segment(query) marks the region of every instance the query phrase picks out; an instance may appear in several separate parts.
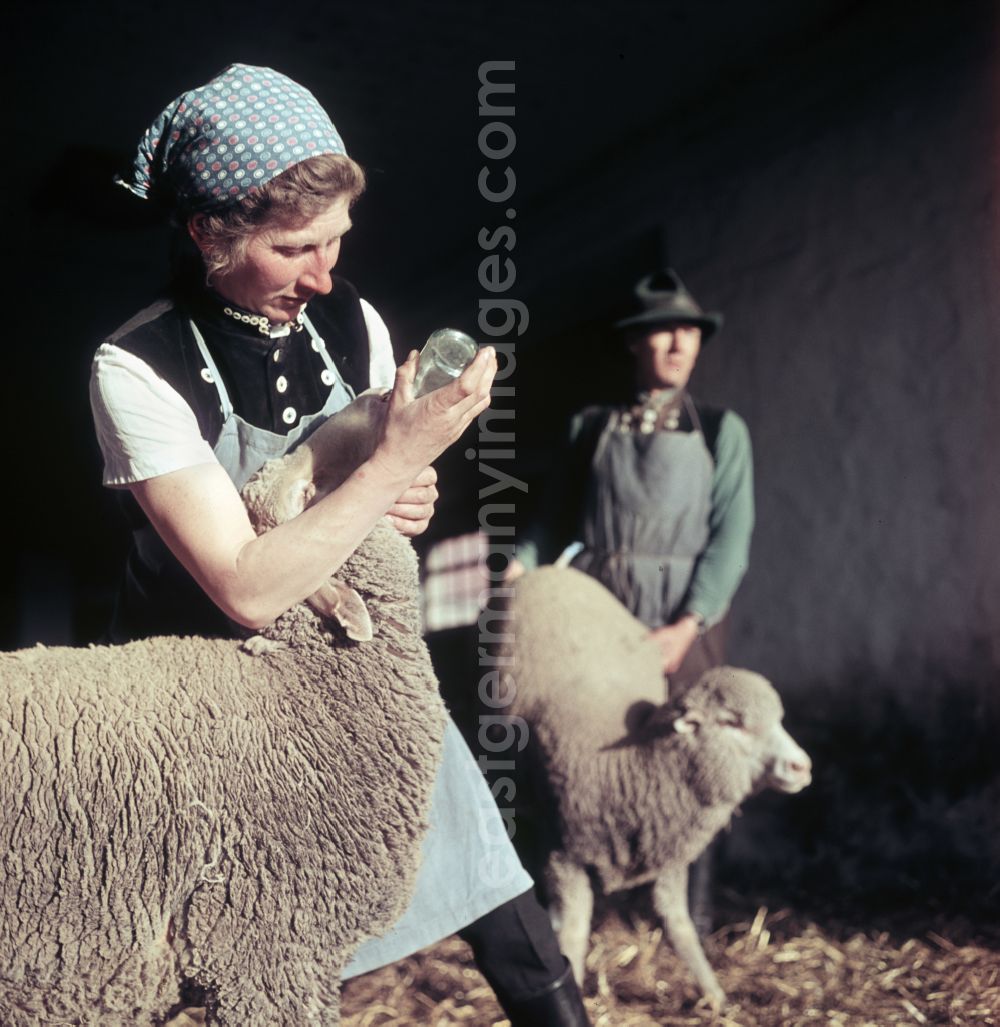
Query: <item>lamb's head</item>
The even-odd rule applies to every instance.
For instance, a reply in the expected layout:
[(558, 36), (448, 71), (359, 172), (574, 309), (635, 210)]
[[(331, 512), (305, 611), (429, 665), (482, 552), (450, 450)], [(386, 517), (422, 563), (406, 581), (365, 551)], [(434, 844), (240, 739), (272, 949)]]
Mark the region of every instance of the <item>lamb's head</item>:
[[(372, 452), (380, 436), (386, 408), (384, 393), (368, 392), (330, 418), (286, 456), (266, 463), (243, 487), (242, 496), (255, 531), (260, 534), (292, 518), (339, 486)], [(350, 638), (361, 641), (371, 640), (373, 628), (367, 607), (371, 603), (415, 605), (418, 588), (417, 559), (410, 543), (386, 523), (380, 523), (368, 538), (344, 564), (340, 572), (306, 600), (319, 614), (340, 622)]]
[(712, 791), (721, 791), (737, 802), (737, 792), (745, 796), (768, 787), (787, 793), (796, 793), (811, 782), (811, 760), (782, 726), (783, 708), (777, 692), (765, 678), (751, 671), (729, 667), (719, 667), (708, 671), (692, 686), (668, 706), (672, 712), (671, 728), (685, 741)]
[(246, 483), (241, 494), (253, 527), (260, 534), (294, 517), (316, 500), (334, 490), (371, 455), (380, 437), (386, 410), (387, 392), (369, 391), (327, 419), (289, 454), (266, 464)]

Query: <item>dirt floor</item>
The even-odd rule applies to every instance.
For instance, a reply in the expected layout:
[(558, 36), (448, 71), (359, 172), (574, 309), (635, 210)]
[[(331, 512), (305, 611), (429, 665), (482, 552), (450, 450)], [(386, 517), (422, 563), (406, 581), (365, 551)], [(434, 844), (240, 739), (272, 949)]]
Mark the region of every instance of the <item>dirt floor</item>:
[[(716, 1013), (699, 997), (686, 971), (650, 919), (622, 908), (607, 911), (592, 937), (584, 999), (595, 1027), (666, 1027), (705, 1024), (780, 1027), (820, 1023), (838, 1027), (881, 1027), (892, 1024), (1000, 1025), (1000, 933), (974, 929), (968, 921), (937, 916), (922, 925), (913, 914), (873, 929), (824, 919), (823, 927), (787, 909), (769, 910), (762, 906), (751, 916), (728, 924), (707, 939), (706, 950), (728, 995), (728, 1004)], [(344, 1027), (450, 1027), (501, 1027), (507, 1023), (460, 941), (451, 938), (419, 955), (344, 985)]]
[[(719, 1012), (708, 1007), (662, 937), (642, 891), (601, 903), (592, 938), (584, 996), (594, 1027), (668, 1027), (672, 1025), (884, 1027), (892, 1024), (1000, 1025), (1000, 746), (996, 745), (1000, 691), (944, 677), (919, 702), (884, 683), (861, 677), (789, 705), (789, 730), (814, 758), (814, 784), (799, 796), (757, 795), (725, 835), (719, 851), (714, 923), (721, 925), (706, 942), (706, 952), (730, 1000)], [(345, 1027), (499, 1027), (507, 1023), (461, 941), (451, 938), (414, 957), (345, 984), (343, 1006)], [(530, 820), (521, 819), (521, 839), (530, 838)]]
[[(727, 924), (706, 940), (706, 950), (729, 999), (717, 1012), (700, 999), (687, 973), (646, 913), (623, 904), (605, 911), (591, 938), (585, 1000), (594, 1027), (673, 1027), (681, 1025), (716, 1025), (720, 1027), (783, 1027), (822, 1024), (838, 1027), (883, 1027), (891, 1024), (1000, 1025), (1000, 925), (974, 927), (970, 921), (936, 914), (923, 922), (912, 911), (869, 928), (823, 916), (823, 926), (790, 910), (758, 907), (753, 915)], [(343, 1027), (506, 1027), (507, 1022), (461, 941), (454, 937), (399, 963), (346, 983), (343, 1001)], [(173, 1019), (169, 1027), (194, 1027), (205, 1022), (201, 1010), (191, 1010)]]

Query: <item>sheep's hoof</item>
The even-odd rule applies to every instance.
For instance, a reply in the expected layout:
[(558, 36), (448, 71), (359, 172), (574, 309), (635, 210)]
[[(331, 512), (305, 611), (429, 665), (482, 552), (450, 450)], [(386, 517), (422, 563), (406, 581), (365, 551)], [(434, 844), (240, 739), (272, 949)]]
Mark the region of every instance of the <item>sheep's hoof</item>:
[(721, 987), (716, 987), (705, 990), (702, 997), (697, 1004), (699, 1006), (707, 1005), (712, 1012), (717, 1014), (727, 1003), (727, 998)]
[(253, 656), (259, 656), (288, 648), (286, 643), (265, 638), (264, 636), (258, 635), (254, 635), (244, 641), (241, 646), (242, 650)]

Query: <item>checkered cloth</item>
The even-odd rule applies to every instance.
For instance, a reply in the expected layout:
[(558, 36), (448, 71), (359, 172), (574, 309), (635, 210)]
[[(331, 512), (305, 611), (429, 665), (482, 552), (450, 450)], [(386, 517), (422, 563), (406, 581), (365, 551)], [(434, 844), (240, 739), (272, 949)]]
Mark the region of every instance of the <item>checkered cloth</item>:
[(432, 546), (424, 562), (423, 613), (425, 631), (431, 632), (473, 624), (478, 620), (484, 593), (489, 586), (486, 565), (488, 545), (485, 534), (476, 532), (450, 538)]

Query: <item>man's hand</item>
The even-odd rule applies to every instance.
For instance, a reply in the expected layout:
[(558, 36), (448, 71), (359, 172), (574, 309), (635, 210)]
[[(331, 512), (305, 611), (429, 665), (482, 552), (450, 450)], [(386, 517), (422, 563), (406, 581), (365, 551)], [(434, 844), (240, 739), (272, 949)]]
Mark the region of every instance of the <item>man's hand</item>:
[(685, 615), (673, 624), (652, 630), (649, 637), (660, 649), (665, 674), (677, 673), (691, 647), (698, 637), (700, 625), (698, 619), (691, 615)]
[(437, 473), (433, 467), (428, 466), (418, 475), (387, 512), (388, 517), (399, 532), (408, 537), (415, 537), (425, 531), (433, 514), (435, 501), (438, 497), (438, 491), (436, 487)]
[(506, 585), (511, 584), (526, 573), (526, 569), (522, 562), (516, 558), (511, 559), (505, 572), (502, 579), (502, 583)]

